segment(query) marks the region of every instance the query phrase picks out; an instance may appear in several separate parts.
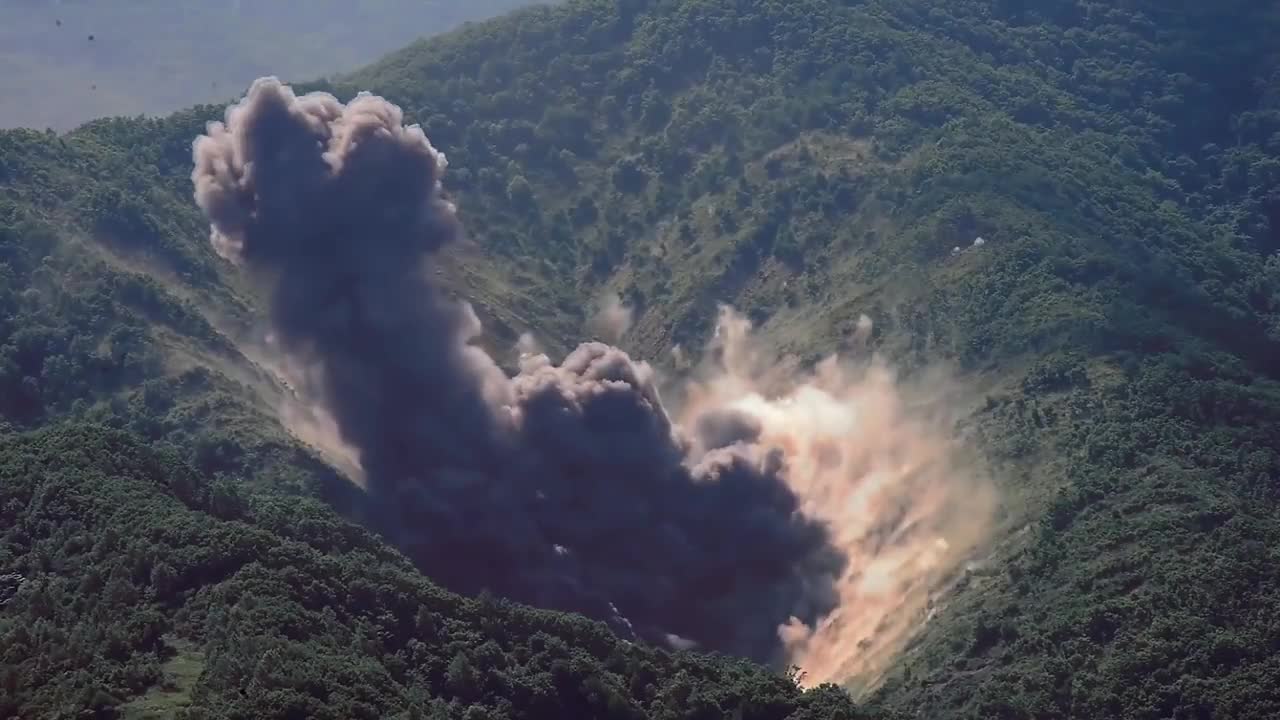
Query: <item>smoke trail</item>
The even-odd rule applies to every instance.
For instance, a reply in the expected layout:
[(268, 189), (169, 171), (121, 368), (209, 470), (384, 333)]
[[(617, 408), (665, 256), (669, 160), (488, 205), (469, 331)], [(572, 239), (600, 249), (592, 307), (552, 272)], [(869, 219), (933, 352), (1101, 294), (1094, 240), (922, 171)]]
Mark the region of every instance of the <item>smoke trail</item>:
[(725, 313), (708, 363), (717, 369), (692, 386), (682, 412), (672, 415), (662, 404), (651, 367), (604, 343), (584, 343), (557, 365), (541, 354), (524, 354), (514, 378), (474, 344), (481, 328), (469, 305), (451, 300), (432, 282), (432, 255), (460, 235), (455, 213), (440, 184), (447, 163), (417, 126), (404, 126), (400, 108), (366, 93), (345, 104), (324, 93), (299, 97), (273, 78), (264, 78), (194, 143), (196, 201), (212, 222), (214, 246), (256, 280), (267, 294), (276, 344), (299, 373), (300, 391), (326, 410), (343, 442), (356, 450), (380, 528), (438, 582), (465, 593), (487, 588), (525, 602), (583, 612), (652, 641), (689, 642), (766, 661), (797, 660), (813, 675), (836, 679), (884, 667), (880, 658), (892, 653), (920, 623), (912, 614), (976, 537), (959, 532), (985, 527), (978, 514), (950, 525), (954, 496), (946, 443), (910, 421), (889, 376), (874, 372), (856, 381), (842, 378), (834, 361), (809, 378), (792, 366), (760, 358), (743, 321)]

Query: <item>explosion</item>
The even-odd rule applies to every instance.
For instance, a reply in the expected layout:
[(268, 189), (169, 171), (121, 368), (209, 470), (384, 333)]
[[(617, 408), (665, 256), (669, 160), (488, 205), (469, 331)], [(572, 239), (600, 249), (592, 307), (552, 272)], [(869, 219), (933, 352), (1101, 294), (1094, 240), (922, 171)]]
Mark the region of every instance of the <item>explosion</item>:
[[(836, 606), (814, 625), (793, 618), (779, 630), (790, 662), (802, 669), (807, 684), (856, 681), (873, 688), (898, 654), (923, 625), (935, 599), (957, 575), (964, 562), (986, 538), (995, 505), (994, 487), (952, 439), (946, 408), (936, 400), (941, 381), (920, 390), (934, 390), (915, 403), (883, 359), (872, 356), (855, 363), (831, 355), (809, 372), (798, 371), (794, 363), (777, 358), (752, 338), (748, 321), (722, 306), (705, 380), (691, 382), (681, 417), (686, 425), (725, 411), (751, 419), (758, 428), (757, 443), (784, 451), (786, 484), (799, 499), (802, 514), (822, 521), (832, 534), (829, 540), (846, 561), (844, 570), (835, 580)], [(872, 321), (863, 315), (852, 340), (855, 348), (864, 349)]]
[[(327, 433), (351, 451), (376, 512), (370, 521), (437, 582), (463, 593), (486, 589), (533, 605), (575, 611), (606, 621), (618, 633), (656, 643), (691, 644), (777, 664), (798, 663), (815, 682), (879, 674), (921, 624), (926, 606), (984, 534), (992, 507), (987, 485), (960, 460), (945, 425), (910, 406), (888, 367), (874, 360), (858, 369), (832, 358), (810, 371), (770, 358), (752, 342), (747, 324), (726, 308), (701, 373), (690, 382), (678, 412), (667, 410), (652, 367), (603, 342), (583, 343), (559, 364), (528, 347), (513, 378), (474, 342), (482, 329), (469, 305), (452, 299), (434, 282), (434, 254), (460, 237), (461, 229), (441, 182), (447, 163), (418, 126), (405, 126), (400, 108), (366, 92), (345, 104), (324, 92), (298, 96), (274, 78), (262, 78), (194, 143), (196, 201), (211, 221), (214, 247), (254, 279), (267, 296), (274, 342), (302, 397), (322, 411)], [(607, 302), (603, 316), (612, 340), (627, 329), (620, 306)]]

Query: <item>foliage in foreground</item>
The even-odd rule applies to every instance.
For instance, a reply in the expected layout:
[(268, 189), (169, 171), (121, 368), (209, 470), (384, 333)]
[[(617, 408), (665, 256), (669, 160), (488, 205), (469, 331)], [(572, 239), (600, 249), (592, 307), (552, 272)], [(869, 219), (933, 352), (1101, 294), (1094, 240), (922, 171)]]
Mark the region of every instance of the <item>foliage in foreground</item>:
[(137, 694), (164, 693), (162, 664), (182, 648), (198, 648), (204, 669), (188, 696), (187, 718), (251, 717), (378, 718), (384, 717), (547, 718), (739, 717), (768, 720), (860, 717), (844, 693), (829, 686), (802, 693), (790, 679), (737, 660), (660, 651), (619, 641), (602, 626), (573, 615), (532, 610), (490, 597), (466, 599), (442, 591), (417, 574), (402, 556), (313, 501), (289, 500), (222, 479), (211, 481), (170, 451), (151, 449), (136, 436), (91, 424), (13, 436), (0, 443), (0, 502), (4, 531), (0, 563), (17, 574), (0, 583), (0, 689), (0, 717), (72, 716), (82, 707), (109, 718), (111, 706)]

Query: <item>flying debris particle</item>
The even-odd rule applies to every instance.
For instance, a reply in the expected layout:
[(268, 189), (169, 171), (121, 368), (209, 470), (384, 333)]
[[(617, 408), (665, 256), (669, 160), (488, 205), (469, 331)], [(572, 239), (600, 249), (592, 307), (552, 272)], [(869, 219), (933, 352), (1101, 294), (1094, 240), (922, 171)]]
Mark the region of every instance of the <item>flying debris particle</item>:
[(87, 36), (89, 41), (94, 41), (95, 39), (95, 35), (91, 34)]
[(614, 616), (620, 618), (622, 623), (625, 625), (628, 630), (633, 631), (628, 633), (630, 635), (634, 635), (634, 629), (629, 622), (620, 613), (617, 607), (611, 603), (609, 603), (609, 610)]
[(59, 19), (55, 19), (55, 24), (57, 27), (61, 27), (63, 22)]
[(983, 237), (979, 236), (973, 240), (971, 245), (967, 248), (963, 248), (960, 246), (954, 246), (951, 252), (952, 257), (957, 256), (962, 254), (970, 248), (977, 248), (985, 245), (986, 241)]

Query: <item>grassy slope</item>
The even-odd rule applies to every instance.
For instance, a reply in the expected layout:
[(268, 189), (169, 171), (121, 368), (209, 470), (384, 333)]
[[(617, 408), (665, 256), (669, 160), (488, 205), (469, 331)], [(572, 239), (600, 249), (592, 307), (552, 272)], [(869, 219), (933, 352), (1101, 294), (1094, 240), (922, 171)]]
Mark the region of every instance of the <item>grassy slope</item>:
[(196, 103), (234, 97), (259, 75), (274, 74), (289, 78), (310, 78), (358, 67), (421, 36), (447, 31), (467, 22), (492, 17), (524, 3), (517, 0), (483, 0), (465, 3), (392, 0), (359, 3), (312, 0), (296, 8), (274, 3), (238, 2), (164, 2), (157, 0), (130, 0), (108, 4), (80, 1), (0, 0), (0, 94), (7, 99), (0, 113), (0, 126), (68, 129), (100, 116), (168, 113)]
[[(645, 355), (699, 341), (717, 301), (730, 300), (762, 319), (780, 343), (806, 357), (838, 346), (862, 311), (877, 319), (879, 339), (907, 364), (942, 357), (999, 381), (977, 422), (984, 445), (1002, 469), (1007, 509), (1002, 544), (948, 604), (876, 702), (931, 717), (1167, 717), (1178, 713), (1270, 717), (1279, 558), (1273, 557), (1276, 457), (1275, 320), (1280, 270), (1264, 257), (1276, 248), (1276, 101), (1265, 39), (1274, 19), (1237, 13), (1227, 27), (1133, 3), (1125, 10), (1063, 0), (1034, 14), (1013, 3), (688, 1), (647, 3), (576, 2), (488, 23), (406, 49), (338, 84), (337, 91), (377, 90), (402, 103), (451, 157), (451, 184), (478, 247), (455, 256), (458, 289), (478, 300), (501, 345), (528, 328), (557, 349), (581, 334), (583, 299), (616, 288), (641, 310), (628, 344)], [(172, 269), (171, 290), (248, 319), (251, 305), (210, 257), (187, 194), (188, 142), (212, 108), (157, 121), (101, 122), (64, 139), (11, 133), (0, 137), (6, 220), (28, 248), (42, 236), (76, 267), (102, 255), (77, 251), (68, 231), (147, 249), (149, 265)], [(281, 458), (253, 487), (321, 487), (283, 444), (261, 441), (262, 411), (215, 375), (197, 372), (136, 388), (166, 364), (158, 351), (152, 367), (41, 399), (53, 418), (87, 396), (97, 416), (171, 442), (205, 474), (259, 467), (261, 457)], [(36, 298), (54, 326), (76, 306), (35, 268), (6, 257), (13, 269), (7, 313)], [(102, 323), (85, 322), (66, 343), (83, 367), (104, 348)], [(217, 331), (180, 328), (171, 334), (206, 360), (224, 342)], [(211, 437), (203, 418), (224, 417), (235, 407), (245, 421)], [(142, 332), (161, 335), (145, 307), (123, 316)], [(11, 361), (32, 376), (32, 357), (12, 341)], [(123, 195), (79, 200), (95, 184), (117, 187)], [(195, 692), (218, 692), (218, 676), (209, 674)], [(45, 421), (5, 410), (16, 425)], [(988, 244), (951, 256), (979, 234)], [(120, 262), (79, 269), (94, 278)], [(108, 291), (85, 284), (85, 304)], [(133, 307), (107, 294), (104, 308)]]

